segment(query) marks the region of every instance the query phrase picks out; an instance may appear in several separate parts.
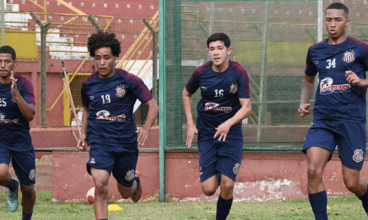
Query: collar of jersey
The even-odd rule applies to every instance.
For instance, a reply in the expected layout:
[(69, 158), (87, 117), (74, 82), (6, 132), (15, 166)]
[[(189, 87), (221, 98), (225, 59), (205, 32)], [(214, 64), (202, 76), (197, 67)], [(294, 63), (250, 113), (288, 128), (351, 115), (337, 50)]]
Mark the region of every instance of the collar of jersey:
[(212, 65), (213, 67), (213, 63), (214, 62), (210, 61), (210, 70), (216, 74), (221, 74), (226, 73), (230, 68), (231, 70), (231, 60), (229, 60), (229, 66), (228, 67), (225, 71), (221, 72), (217, 72), (213, 70)]

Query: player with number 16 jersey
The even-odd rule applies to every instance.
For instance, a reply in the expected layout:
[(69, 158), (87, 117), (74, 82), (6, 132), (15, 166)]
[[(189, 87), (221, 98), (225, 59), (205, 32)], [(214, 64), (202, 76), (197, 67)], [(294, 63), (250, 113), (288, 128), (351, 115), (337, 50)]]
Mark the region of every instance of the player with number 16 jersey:
[[(229, 213), (231, 207), (234, 182), (239, 172), (242, 157), (243, 147), (243, 137), (241, 125), (241, 121), (250, 115), (251, 110), (249, 88), (249, 80), (247, 72), (239, 63), (229, 60), (228, 56), (231, 52), (230, 41), (229, 37), (223, 33), (215, 33), (208, 38), (207, 42), (208, 52), (212, 60), (199, 67), (194, 71), (183, 92), (183, 103), (187, 119), (188, 126), (187, 135), (187, 144), (190, 149), (195, 133), (198, 133), (199, 165), (199, 173), (203, 191), (205, 195), (209, 196), (214, 194), (219, 184), (221, 190), (217, 206), (217, 215), (216, 219), (226, 219)], [(191, 95), (195, 93), (200, 88), (201, 95), (201, 99), (198, 104), (197, 109), (198, 114), (196, 126), (194, 125), (192, 113)]]

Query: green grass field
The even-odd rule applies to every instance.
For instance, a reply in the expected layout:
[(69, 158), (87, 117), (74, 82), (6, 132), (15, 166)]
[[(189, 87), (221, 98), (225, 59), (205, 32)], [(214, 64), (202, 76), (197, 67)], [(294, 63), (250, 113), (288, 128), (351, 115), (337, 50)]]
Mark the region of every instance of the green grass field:
[[(173, 202), (159, 203), (158, 200), (147, 201), (135, 203), (129, 202), (111, 202), (108, 204), (117, 204), (123, 208), (123, 211), (109, 212), (109, 219), (156, 219), (160, 220), (171, 219), (208, 219), (212, 220), (215, 219), (216, 202)], [(314, 219), (313, 214), (307, 199), (278, 202), (234, 202), (228, 219), (256, 220), (283, 219)], [(85, 202), (81, 203), (63, 202), (52, 202), (50, 192), (37, 193), (36, 205), (34, 210), (33, 219), (37, 220), (46, 219), (66, 219), (70, 220), (89, 219), (94, 219), (93, 206)], [(329, 198), (328, 204), (330, 208), (328, 211), (329, 219), (344, 219), (348, 220), (367, 219), (360, 202), (355, 196), (345, 196), (336, 198)], [(6, 203), (6, 194), (0, 194), (0, 220), (15, 219), (21, 219), (21, 205), (18, 209), (14, 214), (8, 211)]]

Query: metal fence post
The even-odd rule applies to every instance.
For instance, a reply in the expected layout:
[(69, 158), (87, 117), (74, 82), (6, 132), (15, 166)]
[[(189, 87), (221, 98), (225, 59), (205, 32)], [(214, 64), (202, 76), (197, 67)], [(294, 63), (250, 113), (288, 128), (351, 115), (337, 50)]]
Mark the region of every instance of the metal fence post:
[(46, 37), (48, 30), (50, 26), (50, 23), (45, 24), (35, 15), (33, 11), (30, 14), (40, 27), (41, 31), (41, 68), (40, 72), (41, 84), (41, 127), (46, 127), (46, 51)]
[[(156, 101), (158, 100), (157, 87), (157, 55), (158, 43), (157, 45), (158, 37), (158, 31), (155, 31), (153, 27), (149, 24), (145, 18), (144, 17), (143, 22), (151, 32), (153, 36), (153, 47), (152, 45), (153, 50), (153, 54), (152, 63), (153, 71), (152, 75), (153, 85), (152, 91), (153, 97)], [(157, 124), (157, 120), (156, 118), (155, 124)]]
[(103, 31), (103, 29), (101, 29), (101, 28), (95, 20), (92, 15), (88, 15), (88, 18), (94, 27), (99, 31)]

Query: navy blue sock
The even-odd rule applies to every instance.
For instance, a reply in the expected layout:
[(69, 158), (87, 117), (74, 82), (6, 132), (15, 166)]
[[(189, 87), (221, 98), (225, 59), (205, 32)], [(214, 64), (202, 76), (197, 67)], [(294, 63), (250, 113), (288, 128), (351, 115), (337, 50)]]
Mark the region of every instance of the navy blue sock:
[(316, 220), (326, 220), (328, 219), (327, 214), (327, 196), (326, 191), (322, 191), (314, 194), (308, 194), (309, 200), (313, 210), (314, 214)]
[(140, 181), (138, 177), (134, 177), (134, 179), (137, 183), (137, 189), (136, 187), (137, 191), (138, 191), (140, 183)]
[(16, 192), (14, 191), (18, 190), (18, 185), (16, 180), (14, 179), (12, 179), (11, 182), (7, 187), (11, 192)]
[(368, 187), (367, 185), (367, 190), (363, 196), (359, 197), (358, 197), (362, 202), (363, 207), (366, 213), (368, 214)]
[(217, 204), (216, 220), (225, 220), (227, 217), (230, 211), (232, 205), (233, 199), (234, 198), (232, 198), (228, 200), (223, 199), (221, 196), (219, 196)]
[(22, 220), (31, 220), (33, 212), (29, 214), (24, 212), (22, 209)]
[(220, 186), (221, 182), (221, 175), (222, 177), (221, 173), (218, 173), (218, 188)]

